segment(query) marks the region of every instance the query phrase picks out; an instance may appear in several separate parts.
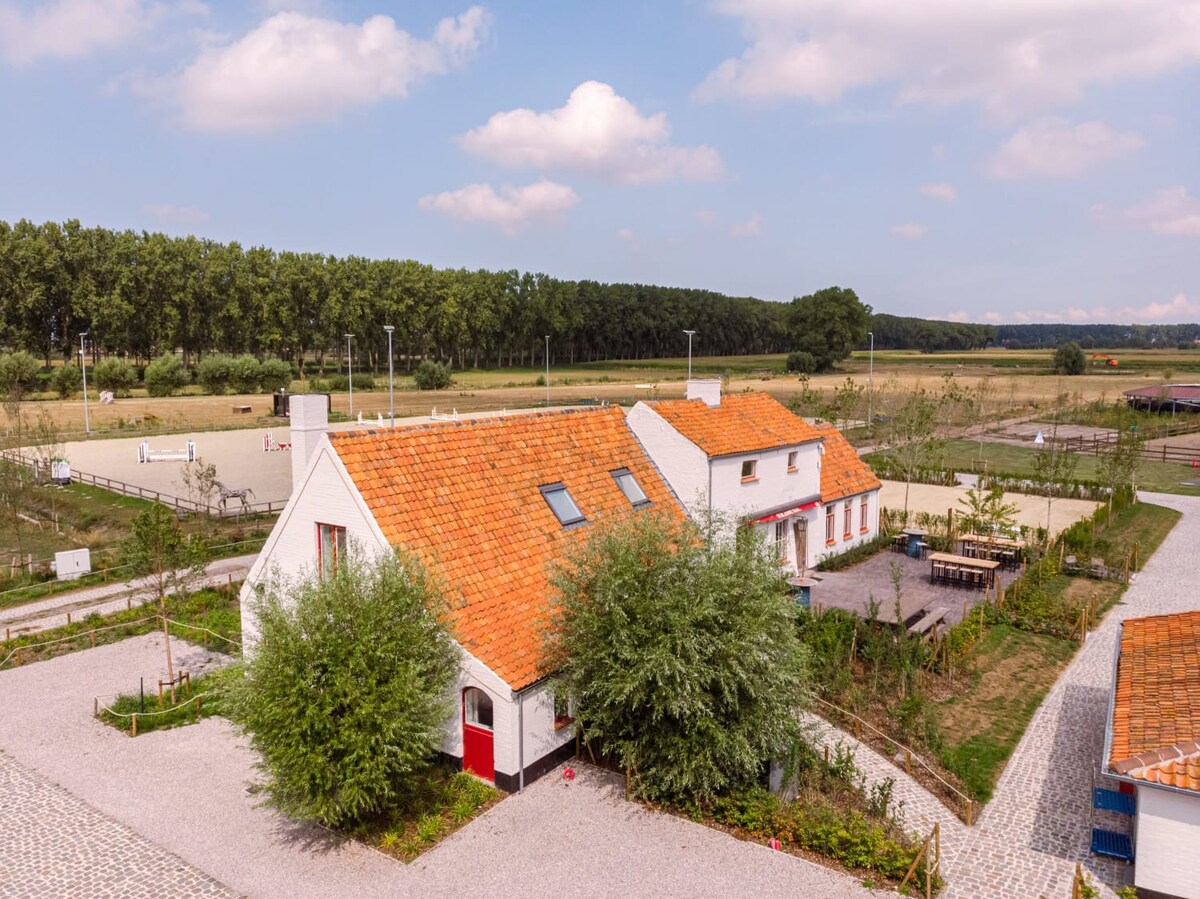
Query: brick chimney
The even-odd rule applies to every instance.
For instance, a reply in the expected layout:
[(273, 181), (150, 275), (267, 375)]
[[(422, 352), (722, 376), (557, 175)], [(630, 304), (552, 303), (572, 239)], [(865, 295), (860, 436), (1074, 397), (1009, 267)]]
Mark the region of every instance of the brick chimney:
[(289, 411), (292, 452), (293, 491), (298, 489), (300, 481), (322, 437), (328, 431), (328, 396), (323, 394), (297, 394), (290, 397)]
[(721, 401), (721, 392), (722, 382), (718, 377), (714, 379), (688, 379), (687, 384), (686, 399), (701, 399), (709, 406), (719, 406)]

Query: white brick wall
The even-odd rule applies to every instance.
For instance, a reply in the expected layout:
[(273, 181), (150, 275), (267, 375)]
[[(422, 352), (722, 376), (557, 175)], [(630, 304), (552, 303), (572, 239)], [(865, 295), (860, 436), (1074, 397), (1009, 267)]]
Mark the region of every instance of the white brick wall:
[(694, 518), (701, 515), (709, 508), (708, 456), (676, 430), (648, 405), (638, 402), (627, 414), (626, 421), (645, 451), (686, 509)]

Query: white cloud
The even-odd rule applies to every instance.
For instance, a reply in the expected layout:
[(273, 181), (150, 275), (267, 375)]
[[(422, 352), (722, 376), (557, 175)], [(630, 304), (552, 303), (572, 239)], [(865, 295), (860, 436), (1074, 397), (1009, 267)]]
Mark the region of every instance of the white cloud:
[(100, 50), (109, 49), (128, 42), (148, 29), (156, 10), (140, 0), (56, 0), (52, 2), (39, 4), (31, 11), (25, 12), (13, 3), (0, 3), (0, 55), (8, 62), (19, 65), (33, 62), (41, 58), (78, 59)]
[(165, 224), (186, 227), (195, 227), (206, 223), (210, 218), (209, 213), (194, 207), (169, 204), (146, 204), (141, 207), (143, 213)]
[(1000, 314), (994, 311), (987, 311), (982, 317), (983, 321), (990, 323), (1001, 323), (1004, 319)]
[(281, 12), (268, 18), (236, 42), (208, 47), (181, 75), (157, 87), (181, 107), (184, 122), (195, 130), (265, 132), (303, 123), (331, 119), (343, 110), (372, 104), (387, 98), (406, 96), (410, 88), (427, 76), (445, 72), (468, 61), (486, 35), (491, 17), (483, 8), (475, 5), (458, 17), (441, 19), (431, 39), (421, 40), (400, 29), (391, 17), (376, 14), (359, 25), (293, 12)]
[(919, 240), (926, 236), (928, 231), (927, 227), (921, 224), (911, 222), (895, 225), (890, 228), (890, 234), (897, 237), (908, 240)]
[(695, 212), (695, 217), (698, 222), (704, 225), (709, 226), (715, 225), (718, 219), (718, 215), (716, 211), (709, 209), (700, 209)]
[(418, 205), (423, 210), (437, 212), (459, 221), (484, 222), (498, 225), (507, 233), (514, 233), (531, 224), (556, 220), (581, 200), (569, 186), (544, 180), (521, 187), (502, 186), (498, 192), (489, 184), (470, 184), (458, 189), (420, 198)]
[(952, 322), (960, 323), (969, 321), (968, 313), (964, 310), (957, 310), (947, 314), (946, 320)]
[(1033, 310), (1021, 310), (1003, 313), (990, 310), (982, 315), (982, 320), (989, 323), (1015, 322), (1020, 323), (1060, 323), (1165, 324), (1194, 322), (1200, 319), (1200, 301), (1189, 299), (1185, 293), (1177, 293), (1171, 299), (1164, 301), (1153, 301), (1140, 305), (1129, 305), (1114, 309), (1104, 306), (1083, 307), (1073, 306), (1057, 311)]
[(618, 237), (624, 240), (632, 240), (635, 236), (634, 230), (630, 227), (622, 227), (616, 232)]
[(699, 97), (803, 97), (822, 104), (836, 101), (851, 89), (875, 85), (894, 86), (899, 101), (944, 104), (979, 102), (993, 117), (1007, 119), (1072, 103), (1091, 85), (1147, 78), (1200, 61), (1200, 5), (1194, 0), (1143, 0), (1137, 3), (1102, 0), (921, 0), (911, 3), (870, 0), (714, 0), (715, 10), (739, 19), (750, 43), (741, 57), (725, 59), (696, 90)]
[(665, 113), (642, 115), (634, 104), (617, 94), (610, 85), (588, 80), (574, 89), (563, 107), (541, 113), (525, 108), (495, 114), (483, 125), (459, 137), (464, 150), (510, 167), (529, 167), (545, 172), (560, 172), (588, 175), (619, 184), (634, 185), (669, 180), (708, 181), (720, 177), (723, 168), (718, 153), (708, 146), (680, 147), (670, 144), (670, 130)]
[(1190, 196), (1186, 188), (1178, 186), (1157, 191), (1150, 199), (1125, 209), (1121, 215), (1127, 220), (1162, 235), (1200, 237), (1200, 197)]
[(949, 202), (954, 202), (957, 198), (957, 193), (955, 188), (951, 185), (947, 183), (930, 183), (920, 186), (919, 191), (923, 194), (929, 197)]
[(745, 221), (733, 224), (729, 230), (730, 236), (741, 238), (756, 237), (761, 235), (763, 231), (763, 220), (760, 213), (754, 211)]
[(1089, 121), (1074, 126), (1062, 119), (1045, 117), (1017, 130), (985, 163), (984, 170), (989, 177), (1002, 179), (1043, 178), (1069, 178), (1083, 174), (1104, 164), (1133, 154), (1145, 144), (1136, 132), (1116, 132), (1100, 121)]

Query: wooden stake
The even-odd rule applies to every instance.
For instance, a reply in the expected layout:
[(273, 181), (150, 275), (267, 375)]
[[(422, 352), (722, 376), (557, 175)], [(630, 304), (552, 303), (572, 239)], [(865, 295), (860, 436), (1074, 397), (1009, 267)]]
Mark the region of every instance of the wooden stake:
[(131, 736), (136, 737), (137, 735), (137, 713), (133, 713), (131, 717), (132, 723)]
[(89, 632), (91, 647), (95, 648), (96, 645), (95, 630), (90, 628)]
[(69, 611), (66, 616), (67, 618), (67, 624), (69, 627), (72, 623), (72, 615)]
[(969, 797), (966, 801), (966, 823), (968, 827), (973, 826), (974, 811), (973, 806), (973, 801)]
[(912, 757), (911, 750), (905, 749), (906, 765), (906, 773), (911, 776), (912, 772)]
[(163, 683), (160, 679), (158, 682), (158, 701), (160, 707), (163, 703)]
[(98, 717), (98, 697), (94, 697), (94, 717)]

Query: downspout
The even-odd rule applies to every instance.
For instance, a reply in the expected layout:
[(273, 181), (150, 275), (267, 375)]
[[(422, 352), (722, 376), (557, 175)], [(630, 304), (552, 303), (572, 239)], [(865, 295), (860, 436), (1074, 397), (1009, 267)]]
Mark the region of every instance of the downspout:
[(523, 793), (524, 783), (523, 736), (524, 738), (523, 715), (523, 703), (524, 691), (517, 693), (518, 705), (518, 725), (519, 729), (518, 740), (518, 794)]

